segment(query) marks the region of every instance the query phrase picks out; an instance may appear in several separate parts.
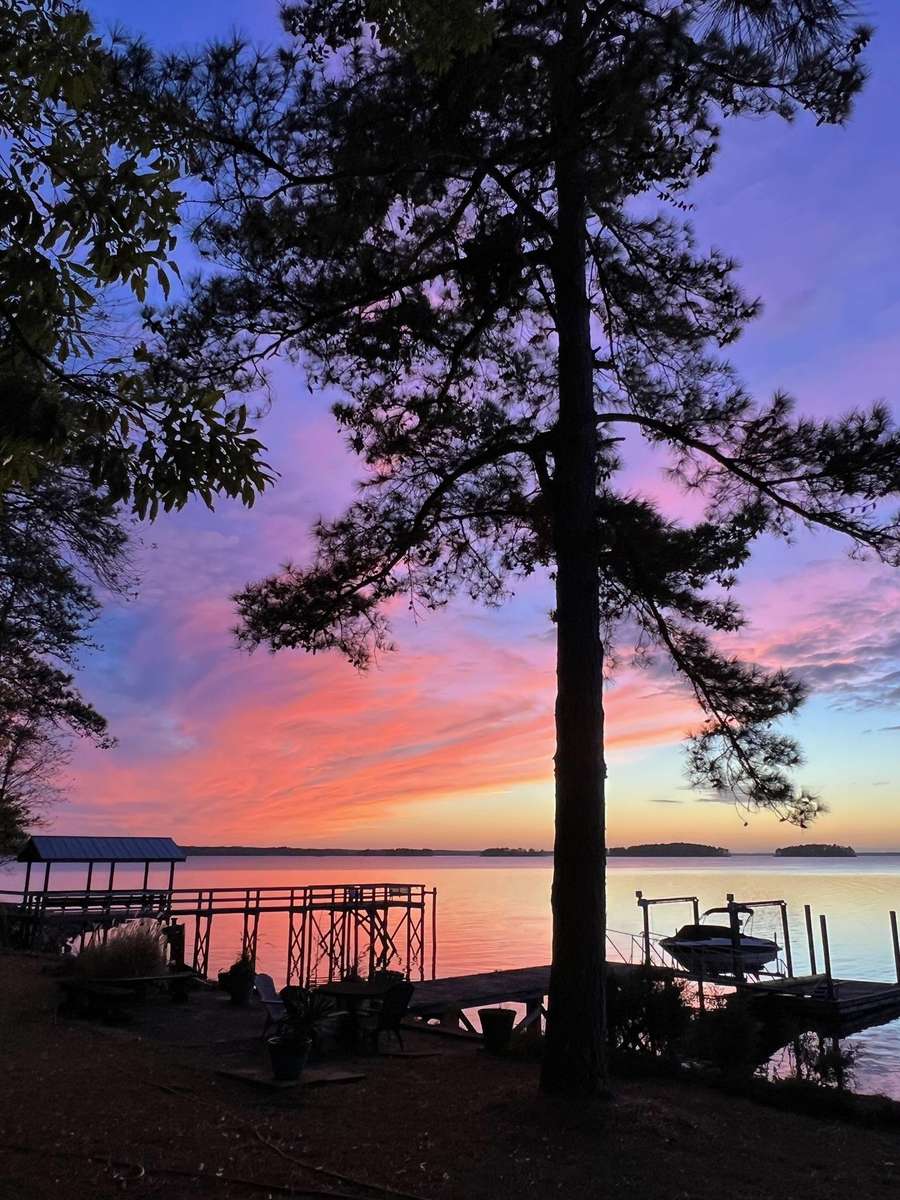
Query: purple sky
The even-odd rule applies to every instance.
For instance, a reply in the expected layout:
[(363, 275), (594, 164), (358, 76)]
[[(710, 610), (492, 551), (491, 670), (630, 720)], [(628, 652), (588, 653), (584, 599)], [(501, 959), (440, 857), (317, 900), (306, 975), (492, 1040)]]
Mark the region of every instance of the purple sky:
[[(303, 558), (311, 518), (336, 512), (349, 495), (354, 469), (335, 434), (323, 397), (309, 397), (299, 374), (285, 366), (276, 370), (276, 405), (261, 429), (282, 482), (249, 513), (226, 503), (213, 515), (196, 506), (140, 531), (143, 586), (135, 603), (109, 607), (98, 632), (104, 648), (84, 665), (85, 687), (121, 741), (114, 752), (79, 752), (69, 802), (56, 815), (59, 831), (171, 833), (185, 841), (366, 845), (551, 844), (553, 638), (546, 617), (553, 600), (545, 583), (534, 579), (501, 611), (485, 611), (460, 603), (416, 626), (401, 619), (396, 630), (400, 651), (362, 678), (337, 658), (237, 653), (228, 594), (289, 558)], [(727, 130), (719, 163), (694, 194), (697, 237), (737, 256), (745, 289), (764, 298), (765, 311), (732, 355), (756, 395), (784, 387), (809, 411), (824, 415), (882, 398), (898, 409), (900, 294), (900, 103), (900, 10), (883, 0), (864, 13), (878, 28), (869, 59), (873, 76), (848, 129), (816, 129), (812, 123), (744, 122)], [(886, 569), (850, 562), (836, 539), (802, 536), (792, 546), (765, 544), (744, 573), (740, 594), (753, 618), (739, 645), (763, 662), (797, 667), (816, 690), (794, 727), (809, 756), (801, 775), (833, 808), (809, 837), (900, 849), (897, 766), (900, 743), (900, 578)], [(609, 693), (611, 841), (697, 839), (755, 850), (793, 837), (771, 818), (755, 817), (747, 829), (731, 808), (694, 797), (684, 789), (678, 737), (696, 718), (687, 700), (663, 680), (624, 668)], [(186, 47), (237, 28), (271, 43), (279, 33), (274, 4), (100, 1), (90, 6), (99, 25), (120, 22), (163, 48)], [(633, 485), (657, 493), (666, 486), (652, 464), (631, 463)]]

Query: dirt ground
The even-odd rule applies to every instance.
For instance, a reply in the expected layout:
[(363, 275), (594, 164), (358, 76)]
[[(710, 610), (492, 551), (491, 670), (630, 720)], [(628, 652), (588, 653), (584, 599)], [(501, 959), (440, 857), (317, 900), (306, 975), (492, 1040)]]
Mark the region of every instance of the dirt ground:
[(696, 1085), (657, 1081), (617, 1082), (612, 1100), (586, 1109), (548, 1100), (537, 1092), (537, 1066), (528, 1060), (490, 1058), (473, 1045), (415, 1033), (407, 1039), (407, 1054), (328, 1063), (366, 1074), (359, 1082), (276, 1092), (217, 1074), (217, 1068), (263, 1062), (262, 1013), (231, 1009), (223, 994), (194, 997), (185, 1008), (162, 999), (148, 1003), (133, 1024), (119, 1028), (56, 1017), (57, 984), (39, 959), (0, 955), (0, 1200), (99, 1200), (126, 1195), (141, 1200), (217, 1197), (221, 1200), (328, 1195), (358, 1200), (405, 1196), (423, 1200), (523, 1200), (537, 1197), (745, 1200), (776, 1194), (780, 1200), (895, 1197), (900, 1189), (900, 1134), (776, 1111)]

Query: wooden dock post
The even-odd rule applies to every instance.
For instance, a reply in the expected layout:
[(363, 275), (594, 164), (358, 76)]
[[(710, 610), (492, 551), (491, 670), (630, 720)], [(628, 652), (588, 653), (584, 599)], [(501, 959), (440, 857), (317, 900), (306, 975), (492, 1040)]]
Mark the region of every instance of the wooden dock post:
[(898, 984), (900, 984), (900, 937), (898, 937), (898, 931), (897, 912), (892, 910), (890, 913), (890, 917), (892, 936), (892, 940), (896, 979)]
[(804, 909), (806, 929), (807, 933), (810, 968), (810, 972), (813, 976), (817, 973), (817, 969), (813, 927), (811, 909), (810, 904), (805, 904)]
[[(434, 887), (431, 892), (432, 898), (431, 930), (432, 935), (431, 972), (432, 979), (436, 978), (437, 973), (436, 969), (437, 965), (437, 926), (436, 899), (437, 891)], [(423, 930), (424, 928), (424, 908), (423, 910)], [(423, 955), (423, 972), (424, 970), (424, 953)]]
[(641, 890), (637, 890), (635, 894), (637, 899), (638, 904), (642, 910), (643, 920), (643, 935), (644, 963), (645, 967), (651, 966), (651, 950), (649, 916), (649, 907), (643, 898), (643, 894)]
[(829, 999), (834, 998), (834, 992), (828, 935), (826, 918), (824, 914), (820, 914), (820, 926), (822, 942), (827, 991)]
[(786, 902), (782, 902), (780, 906), (781, 913), (786, 965), (788, 978), (793, 978), (794, 972), (793, 973), (792, 951)]
[(733, 955), (733, 969), (735, 977), (743, 982), (744, 978), (743, 959), (740, 950), (740, 928), (738, 910), (733, 893), (727, 893), (726, 898), (729, 917)]

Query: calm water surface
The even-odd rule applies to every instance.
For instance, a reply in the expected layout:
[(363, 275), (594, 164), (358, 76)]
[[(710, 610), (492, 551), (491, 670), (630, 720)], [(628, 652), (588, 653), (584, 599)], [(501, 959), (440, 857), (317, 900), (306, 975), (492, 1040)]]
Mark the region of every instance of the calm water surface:
[[(549, 961), (551, 862), (546, 859), (410, 858), (213, 857), (192, 859), (177, 869), (176, 886), (193, 887), (288, 885), (310, 883), (420, 882), (438, 889), (438, 975), (448, 975), (542, 964)], [(833, 971), (838, 976), (876, 980), (895, 979), (888, 913), (900, 909), (900, 856), (867, 856), (854, 859), (808, 860), (735, 855), (724, 859), (613, 859), (608, 866), (609, 928), (639, 934), (641, 925), (634, 894), (639, 887), (646, 896), (698, 895), (702, 909), (723, 903), (727, 891), (741, 900), (786, 899), (789, 908), (796, 973), (808, 970), (803, 904), (828, 917)], [(856, 1035), (851, 1042), (861, 1050), (857, 1071), (857, 1088), (900, 1097), (900, 1020)], [(260, 922), (259, 963), (277, 978), (284, 974), (286, 922), (273, 915)], [(213, 924), (211, 968), (226, 966), (240, 949), (240, 927)], [(664, 936), (689, 918), (688, 906), (654, 910), (654, 932)], [(52, 886), (83, 886), (83, 870), (59, 867), (53, 870)], [(752, 932), (782, 936), (775, 917), (759, 913)], [(0, 887), (14, 886), (21, 869), (7, 866), (0, 874)], [(140, 873), (121, 869), (116, 884), (140, 883)]]

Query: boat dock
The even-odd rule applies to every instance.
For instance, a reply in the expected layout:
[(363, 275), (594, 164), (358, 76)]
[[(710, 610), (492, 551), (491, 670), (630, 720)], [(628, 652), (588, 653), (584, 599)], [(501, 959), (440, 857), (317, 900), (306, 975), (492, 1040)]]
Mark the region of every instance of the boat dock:
[(833, 978), (823, 974), (772, 980), (758, 981), (742, 985), (742, 989), (759, 1002), (761, 1011), (773, 1010), (790, 1019), (807, 1020), (814, 1026), (834, 1027), (845, 1033), (900, 1016), (900, 983)]
[[(551, 966), (545, 965), (433, 979), (416, 984), (409, 1010), (410, 1015), (423, 1021), (438, 1020), (442, 1030), (476, 1032), (465, 1012), (474, 1008), (505, 1003), (520, 1003), (525, 1005), (525, 1015), (516, 1027), (518, 1033), (530, 1027), (538, 1028), (538, 1017), (546, 1017), (545, 999), (549, 989)], [(619, 961), (607, 961), (607, 971), (614, 975), (646, 970), (642, 964)], [(651, 969), (657, 974), (663, 974), (656, 968)]]
[[(842, 1034), (900, 1016), (900, 983), (843, 979), (813, 976), (739, 982), (722, 978), (718, 985), (736, 988), (759, 1004), (760, 1015), (787, 1017), (798, 1024)], [(465, 1010), (505, 1003), (521, 1003), (526, 1013), (515, 1029), (518, 1033), (538, 1024), (539, 1017), (545, 1016), (551, 969), (546, 965), (434, 979), (417, 983), (410, 1007), (410, 1015), (424, 1021), (438, 1021), (442, 1030), (476, 1032)], [(614, 977), (647, 970), (645, 964), (609, 961), (606, 968)], [(671, 967), (654, 966), (650, 969), (659, 977), (682, 978), (695, 983), (695, 977)]]
[(417, 984), (410, 1003), (409, 1016), (425, 1021), (437, 1020), (442, 1030), (477, 1033), (464, 1010), (483, 1006), (514, 1002), (525, 1004), (526, 1012), (516, 1031), (521, 1032), (530, 1027), (539, 1028), (539, 1017), (546, 1016), (545, 1001), (549, 986), (550, 965), (433, 979)]

